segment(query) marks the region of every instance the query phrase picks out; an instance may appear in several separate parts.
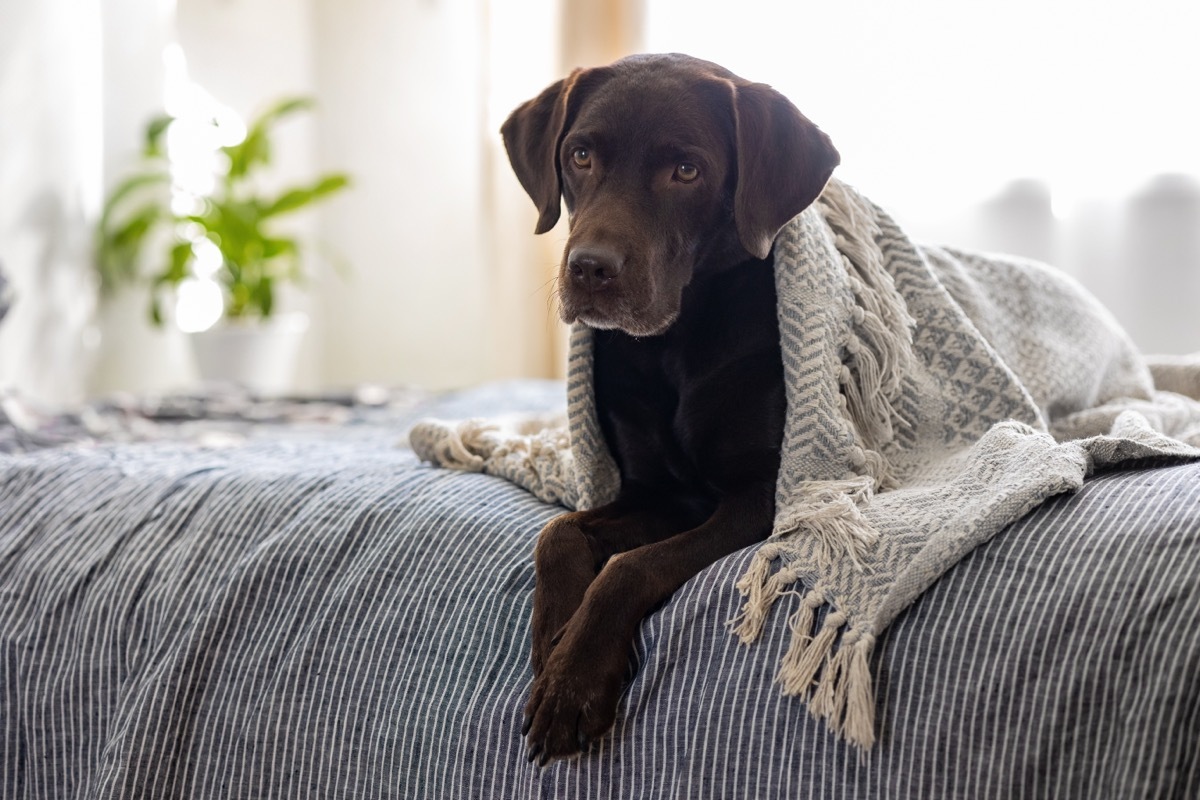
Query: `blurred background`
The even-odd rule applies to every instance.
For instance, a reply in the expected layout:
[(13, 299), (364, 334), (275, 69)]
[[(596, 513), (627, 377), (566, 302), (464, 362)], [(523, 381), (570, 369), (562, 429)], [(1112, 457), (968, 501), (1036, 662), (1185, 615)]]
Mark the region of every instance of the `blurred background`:
[(1200, 14), (1178, 0), (1018, 0), (986, 6), (945, 0), (829, 3), (679, 0), (0, 0), (0, 261), (13, 302), (0, 331), (0, 387), (57, 406), (116, 391), (163, 391), (195, 385), (201, 376), (181, 323), (196, 316), (179, 303), (158, 328), (147, 318), (147, 287), (134, 284), (100, 295), (93, 236), (107, 197), (138, 164), (147, 120), (191, 104), (230, 132), (282, 97), (311, 96), (314, 109), (278, 122), (267, 184), (282, 188), (334, 170), (350, 175), (351, 187), (280, 220), (284, 230), (306, 242), (303, 283), (280, 287), (274, 308), (308, 318), (297, 371), (285, 388), (305, 392), (368, 383), (446, 388), (510, 376), (557, 376), (564, 365), (563, 332), (551, 306), (550, 285), (566, 230), (534, 238), (535, 210), (509, 170), (497, 130), (509, 111), (574, 66), (601, 64), (631, 52), (676, 50), (717, 61), (745, 77), (775, 85), (831, 135), (843, 155), (838, 175), (860, 188), (923, 240), (1017, 253), (1053, 262), (1085, 283), (1110, 307), (1146, 352), (1183, 353), (1200, 350)]

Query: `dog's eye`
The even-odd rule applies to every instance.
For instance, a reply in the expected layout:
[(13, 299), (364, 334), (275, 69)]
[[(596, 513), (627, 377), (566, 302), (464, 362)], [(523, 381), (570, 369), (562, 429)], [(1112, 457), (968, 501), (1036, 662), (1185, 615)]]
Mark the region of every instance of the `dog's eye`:
[(696, 180), (699, 175), (699, 168), (694, 164), (685, 162), (677, 165), (674, 172), (674, 178), (680, 182), (689, 183)]
[(589, 150), (585, 148), (579, 147), (572, 150), (572, 159), (577, 168), (586, 169), (591, 166), (591, 154)]

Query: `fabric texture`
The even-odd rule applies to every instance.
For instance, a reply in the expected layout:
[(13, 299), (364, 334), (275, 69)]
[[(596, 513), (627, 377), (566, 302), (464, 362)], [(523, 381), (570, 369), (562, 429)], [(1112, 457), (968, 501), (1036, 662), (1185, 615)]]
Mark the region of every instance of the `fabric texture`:
[[(536, 534), (562, 507), (542, 503), (513, 483), (477, 473), (433, 469), (394, 444), (415, 417), (503, 417), (514, 411), (562, 409), (565, 387), (557, 383), (366, 408), (349, 406), (323, 426), (276, 421), (278, 405), (238, 405), (237, 440), (203, 434), (203, 402), (167, 403), (150, 441), (112, 442), (98, 436), (0, 455), (0, 798), (86, 798), (94, 800), (341, 798), (404, 800), (825, 798), (831, 800), (1194, 798), (1200, 791), (1200, 462), (1136, 471), (1101, 468), (1077, 493), (1058, 496), (968, 555), (882, 632), (869, 664), (881, 677), (875, 699), (881, 738), (865, 756), (838, 740), (772, 682), (792, 634), (783, 622), (800, 607), (802, 596), (780, 598), (755, 648), (742, 646), (722, 625), (744, 602), (734, 584), (755, 559), (753, 547), (734, 553), (699, 573), (641, 625), (615, 728), (582, 756), (541, 768), (527, 761), (520, 714), (531, 684), (529, 622)], [(190, 411), (177, 441), (166, 433), (168, 409)], [(208, 428), (228, 432), (228, 402)], [(103, 414), (129, 422), (132, 410)]]
[[(803, 601), (786, 621), (792, 635), (776, 676), (784, 694), (804, 696), (811, 711), (854, 744), (870, 749), (876, 737), (870, 656), (879, 637), (895, 617), (966, 554), (1052, 496), (1078, 490), (1094, 469), (1162, 457), (1200, 457), (1200, 403), (1181, 395), (1156, 391), (1149, 368), (1112, 317), (1072, 280), (1035, 262), (918, 246), (880, 209), (845, 185), (833, 180), (816, 203), (785, 226), (773, 245), (787, 405), (773, 536), (759, 548), (737, 587), (746, 601), (730, 625), (744, 643), (760, 638), (768, 613), (779, 599), (803, 590)], [(556, 487), (542, 498), (585, 509), (610, 501), (619, 489), (619, 476), (600, 431), (592, 393), (590, 333), (580, 327), (572, 337), (568, 393), (569, 447), (544, 446), (568, 440), (558, 430), (488, 442), (476, 468), (514, 480), (533, 490)], [(412, 446), (426, 460), (453, 466), (442, 454), (477, 447), (468, 428), (433, 422), (413, 429)]]

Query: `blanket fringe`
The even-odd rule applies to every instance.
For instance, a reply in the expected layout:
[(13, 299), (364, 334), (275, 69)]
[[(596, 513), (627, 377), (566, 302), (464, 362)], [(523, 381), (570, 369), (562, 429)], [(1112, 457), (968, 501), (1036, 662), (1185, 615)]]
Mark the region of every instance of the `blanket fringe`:
[(830, 569), (843, 558), (849, 558), (857, 568), (862, 569), (864, 560), (878, 540), (878, 534), (866, 520), (861, 511), (870, 501), (874, 493), (875, 479), (867, 474), (840, 481), (810, 481), (797, 484), (802, 502), (785, 516), (777, 519), (773, 537), (782, 537), (799, 531), (815, 545), (817, 565), (823, 570)]
[(824, 602), (823, 598), (810, 593), (805, 599), (800, 612), (790, 621), (793, 625), (790, 645), (782, 660), (776, 678), (787, 695), (807, 696), (813, 687), (816, 676), (828, 659), (839, 630), (846, 620), (845, 616), (838, 611), (828, 615), (823, 626), (815, 637), (810, 636), (803, 624), (813, 611), (813, 602), (819, 605)]
[(798, 484), (802, 503), (783, 519), (777, 519), (772, 539), (757, 550), (749, 566), (735, 586), (745, 599), (741, 610), (728, 624), (741, 641), (748, 644), (757, 639), (768, 614), (779, 597), (795, 592), (789, 588), (801, 577), (798, 566), (786, 563), (772, 573), (773, 564), (784, 553), (794, 549), (796, 541), (782, 542), (782, 538), (798, 532), (815, 548), (815, 560), (826, 569), (847, 558), (861, 570), (865, 559), (878, 540), (878, 534), (859, 510), (870, 501), (874, 491), (874, 480), (869, 476), (856, 476), (842, 481), (811, 481)]
[(789, 587), (799, 579), (799, 570), (794, 566), (785, 566), (773, 573), (769, 572), (779, 550), (779, 545), (768, 543), (757, 551), (747, 571), (735, 586), (746, 599), (741, 610), (727, 624), (743, 644), (750, 644), (759, 637), (767, 616), (778, 598), (790, 592)]
[(531, 460), (553, 456), (555, 452), (566, 451), (569, 447), (566, 419), (560, 414), (532, 414), (491, 419), (470, 418), (456, 423), (428, 419), (415, 425), (409, 433), (409, 442), (420, 459), (446, 468), (476, 472), (485, 471), (487, 461), (517, 454)]
[(845, 715), (840, 731), (846, 740), (865, 750), (870, 749), (875, 741), (875, 698), (873, 682), (869, 661), (875, 642), (875, 636), (866, 632), (852, 646), (852, 652), (849, 669), (845, 679), (847, 689)]
[(801, 697), (807, 701), (810, 714), (825, 721), (841, 737), (865, 751), (873, 746), (875, 739), (875, 696), (869, 661), (875, 640), (873, 635), (856, 630), (840, 633), (848, 618), (839, 611), (831, 611), (825, 618), (820, 631), (813, 637), (810, 632), (816, 608), (824, 602), (819, 592), (810, 592), (790, 622), (792, 638), (776, 677), (784, 694)]
[[(818, 563), (830, 567), (838, 560), (848, 558), (860, 568), (879, 536), (860, 512), (873, 495), (874, 481), (868, 475), (842, 481), (823, 481), (801, 484), (805, 501), (773, 538), (756, 552), (747, 570), (736, 585), (745, 599), (739, 614), (728, 623), (742, 642), (749, 645), (759, 637), (769, 613), (780, 596), (798, 594), (792, 587), (799, 578), (798, 561), (784, 564), (772, 573), (773, 566), (802, 541), (814, 548), (813, 556)], [(802, 602), (788, 620), (791, 638), (775, 678), (785, 694), (805, 698), (812, 715), (825, 719), (836, 733), (865, 751), (874, 744), (874, 692), (868, 660), (876, 639), (866, 630), (843, 631), (849, 620), (845, 613), (835, 608), (826, 615), (817, 634), (812, 635), (818, 609), (827, 604), (825, 587), (818, 585), (802, 596)], [(799, 532), (785, 542), (778, 537)]]
[(907, 375), (913, 358), (912, 339), (915, 323), (884, 264), (883, 254), (876, 241), (881, 231), (867, 202), (839, 181), (831, 181), (821, 196), (819, 206), (826, 221), (834, 232), (834, 243), (846, 269), (856, 304), (852, 311), (852, 326), (840, 383), (847, 402), (847, 412), (867, 452), (865, 468), (884, 488), (894, 486), (895, 480), (889, 473), (886, 460), (877, 452), (895, 439), (897, 426), (911, 427), (911, 423), (897, 409), (903, 375)]
[(489, 435), (495, 435), (501, 426), (481, 419), (469, 419), (456, 424), (432, 420), (419, 423), (410, 431), (409, 441), (418, 457), (425, 461), (448, 468), (472, 472), (483, 472), (486, 459), (494, 448), (489, 446)]
[[(788, 619), (791, 638), (776, 675), (776, 681), (785, 695), (796, 696), (805, 700), (812, 715), (825, 721), (842, 738), (865, 751), (873, 746), (875, 739), (875, 695), (869, 661), (876, 640), (872, 633), (857, 629), (842, 632), (848, 621), (847, 615), (838, 610), (831, 610), (825, 617), (816, 636), (812, 632), (818, 609), (826, 604), (824, 591), (817, 588), (804, 595), (799, 607)], [(752, 597), (735, 630), (747, 645), (761, 632), (762, 618), (749, 612), (754, 606)], [(750, 571), (737, 586), (745, 593), (760, 588), (780, 589), (788, 584), (782, 580), (772, 587), (771, 579), (785, 575), (783, 570), (762, 581), (757, 587), (746, 586), (752, 576)], [(775, 595), (763, 597), (767, 609), (784, 592), (777, 591)]]
[(565, 417), (559, 413), (518, 415), (487, 420), (473, 418), (457, 423), (429, 420), (418, 423), (409, 432), (409, 443), (418, 457), (439, 466), (471, 472), (482, 472), (502, 477), (520, 484), (545, 502), (560, 503), (573, 508), (578, 504), (573, 457)]

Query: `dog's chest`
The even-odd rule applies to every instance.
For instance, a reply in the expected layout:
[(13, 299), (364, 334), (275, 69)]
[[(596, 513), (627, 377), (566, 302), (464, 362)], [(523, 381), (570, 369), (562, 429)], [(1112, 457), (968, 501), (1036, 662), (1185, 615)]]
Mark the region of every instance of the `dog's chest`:
[(728, 486), (777, 471), (784, 410), (781, 361), (773, 279), (769, 261), (743, 264), (688, 288), (679, 319), (664, 335), (639, 339), (614, 331), (597, 331), (594, 338), (596, 399), (602, 428), (625, 481), (632, 480), (659, 488), (713, 495)]

